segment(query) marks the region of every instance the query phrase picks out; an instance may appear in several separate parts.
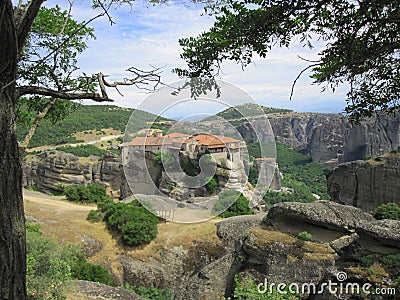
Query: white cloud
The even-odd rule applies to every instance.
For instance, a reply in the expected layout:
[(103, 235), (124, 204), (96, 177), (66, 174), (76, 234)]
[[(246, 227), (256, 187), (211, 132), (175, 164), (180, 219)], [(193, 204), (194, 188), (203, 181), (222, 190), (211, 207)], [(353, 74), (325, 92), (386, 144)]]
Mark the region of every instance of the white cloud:
[[(138, 1), (132, 8), (126, 6), (110, 11), (116, 23), (111, 27), (106, 17), (92, 23), (96, 31), (97, 40), (89, 42), (89, 47), (80, 58), (80, 64), (81, 70), (90, 73), (102, 72), (110, 75), (109, 80), (116, 80), (128, 75), (124, 70), (131, 66), (149, 70), (151, 64), (157, 67), (164, 66), (163, 81), (168, 83), (179, 79), (169, 71), (173, 68), (179, 66), (183, 67), (184, 63), (180, 58), (181, 49), (178, 43), (179, 38), (197, 35), (212, 25), (212, 18), (200, 15), (203, 11), (201, 6), (181, 5), (174, 0), (167, 5), (144, 6), (142, 1)], [(267, 59), (256, 58), (255, 63), (249, 66), (243, 72), (240, 66), (234, 63), (223, 63), (221, 79), (238, 86), (254, 97), (256, 101), (266, 105), (285, 107), (301, 111), (309, 111), (340, 112), (344, 106), (345, 92), (342, 90), (334, 94), (330, 92), (320, 93), (321, 87), (310, 84), (309, 73), (305, 73), (296, 85), (293, 101), (289, 101), (289, 97), (292, 83), (301, 70), (309, 64), (301, 59), (297, 55), (311, 60), (316, 59), (317, 49), (310, 50), (298, 45), (293, 45), (290, 49), (282, 48), (274, 49), (268, 54)], [(115, 92), (110, 93), (116, 100), (116, 105), (135, 107), (146, 95), (131, 88), (122, 88), (123, 98)], [(87, 1), (80, 0), (75, 2), (73, 13), (75, 17), (81, 20), (87, 19), (95, 15)], [(47, 5), (51, 6), (62, 1), (50, 0)], [(208, 109), (213, 112), (213, 106)]]

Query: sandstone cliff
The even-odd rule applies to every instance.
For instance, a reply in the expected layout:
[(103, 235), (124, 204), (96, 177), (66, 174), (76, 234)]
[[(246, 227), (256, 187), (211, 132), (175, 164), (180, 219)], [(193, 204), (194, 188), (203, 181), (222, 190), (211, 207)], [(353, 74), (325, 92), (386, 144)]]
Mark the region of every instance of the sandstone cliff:
[(394, 202), (400, 205), (400, 153), (394, 151), (382, 156), (365, 161), (357, 161), (340, 164), (329, 173), (327, 177), (327, 181), (328, 191), (333, 201), (343, 204), (355, 206), (367, 211), (375, 209), (378, 205), (390, 202)]
[(61, 192), (65, 186), (80, 184), (101, 183), (105, 185), (109, 194), (113, 196), (119, 196), (121, 183), (121, 176), (119, 158), (116, 154), (109, 153), (102, 159), (95, 156), (91, 156), (87, 158), (83, 158), (60, 151), (46, 152), (32, 158), (23, 162), (23, 186), (34, 185), (41, 191), (48, 192)]

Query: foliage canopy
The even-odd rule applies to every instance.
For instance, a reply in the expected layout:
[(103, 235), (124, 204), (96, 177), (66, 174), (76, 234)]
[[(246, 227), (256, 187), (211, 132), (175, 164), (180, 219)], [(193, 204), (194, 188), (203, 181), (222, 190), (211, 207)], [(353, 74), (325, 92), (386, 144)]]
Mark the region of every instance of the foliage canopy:
[(196, 37), (183, 38), (179, 41), (183, 49), (182, 58), (186, 60), (189, 69), (176, 69), (178, 75), (192, 77), (214, 77), (219, 73), (220, 65), (225, 60), (235, 61), (245, 67), (253, 61), (254, 54), (264, 58), (272, 47), (288, 47), (294, 42), (298, 41), (303, 45), (311, 48), (318, 42), (323, 41), (325, 46), (319, 53), (319, 60), (310, 62), (308, 69), (312, 69), (312, 77), (315, 83), (334, 89), (344, 83), (348, 83), (347, 106), (345, 110), (351, 119), (357, 120), (363, 116), (370, 116), (377, 110), (395, 111), (399, 107), (400, 91), (400, 48), (400, 13), (397, 0), (368, 1), (328, 0), (297, 0), (293, 1), (283, 0), (224, 0), (210, 6), (208, 12), (216, 15), (216, 20), (212, 28)]

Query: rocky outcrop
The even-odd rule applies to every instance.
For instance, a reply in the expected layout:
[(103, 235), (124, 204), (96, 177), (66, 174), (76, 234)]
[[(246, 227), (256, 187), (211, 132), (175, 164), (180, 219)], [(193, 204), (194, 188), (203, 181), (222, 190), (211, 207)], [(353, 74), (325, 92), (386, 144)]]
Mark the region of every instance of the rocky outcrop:
[(257, 282), (264, 282), (265, 277), (269, 282), (284, 283), (294, 282), (301, 283), (309, 282), (318, 283), (330, 273), (335, 267), (335, 261), (334, 250), (323, 244), (312, 242), (305, 242), (289, 235), (266, 227), (256, 227), (251, 229), (249, 234), (243, 243), (243, 250), (247, 260), (242, 264), (241, 269), (249, 273), (256, 274)]
[(105, 185), (109, 194), (113, 196), (118, 196), (120, 191), (121, 179), (121, 175), (118, 156), (110, 152), (102, 159), (96, 156), (92, 156), (85, 158), (78, 157), (74, 155), (60, 151), (53, 152), (46, 152), (34, 157), (32, 160), (23, 162), (23, 181), (25, 186), (30, 185), (35, 185), (40, 191), (47, 192), (61, 192), (63, 188), (70, 185), (79, 184), (101, 183)]
[(360, 237), (360, 242), (363, 249), (377, 253), (398, 253), (400, 248), (400, 221), (386, 219), (384, 220), (379, 220), (363, 224), (357, 228), (357, 233)]
[[(319, 287), (330, 280), (337, 283), (336, 274), (340, 271), (350, 272), (347, 268), (360, 261), (361, 257), (373, 253), (393, 254), (399, 251), (399, 222), (387, 220), (377, 221), (371, 216), (357, 208), (326, 201), (318, 201), (314, 203), (279, 203), (270, 209), (269, 218), (270, 226), (262, 222), (264, 215), (242, 216), (228, 218), (216, 224), (216, 232), (221, 242), (202, 241), (194, 242), (193, 246), (187, 249), (180, 247), (165, 248), (158, 250), (159, 257), (151, 257), (144, 261), (134, 260), (128, 256), (122, 256), (120, 260), (123, 270), (123, 281), (133, 285), (139, 282), (143, 285), (171, 289), (175, 299), (218, 299), (231, 296), (235, 286), (235, 276), (252, 278), (257, 285), (262, 282), (294, 284), (312, 283)], [(312, 241), (307, 241), (295, 235), (301, 230), (308, 230), (312, 235)], [(367, 276), (361, 278), (351, 275), (350, 282), (369, 282)], [(284, 221), (291, 224), (292, 229), (288, 234), (282, 225)], [(318, 299), (337, 299), (328, 293)], [(392, 280), (388, 273), (385, 280)], [(320, 239), (318, 235), (325, 237)], [(317, 299), (312, 297), (306, 299)]]
[(267, 217), (271, 224), (276, 228), (283, 231), (287, 231), (296, 234), (303, 231), (307, 231), (312, 234), (313, 239), (324, 242), (333, 240), (345, 234), (347, 234), (364, 223), (374, 221), (374, 217), (358, 208), (350, 206), (342, 205), (329, 201), (317, 201), (312, 203), (303, 203), (289, 202), (279, 203), (273, 206), (269, 211)]
[(145, 300), (142, 297), (132, 292), (122, 288), (113, 287), (95, 282), (91, 282), (82, 280), (74, 280), (73, 285), (75, 292), (81, 296), (83, 295), (92, 299), (117, 300)]
[(341, 204), (351, 205), (362, 209), (366, 211), (370, 211), (374, 209), (379, 205), (385, 203), (393, 202), (400, 205), (400, 153), (394, 152), (365, 161), (357, 161), (341, 164), (332, 170), (327, 177), (327, 181), (328, 191), (331, 197), (331, 200)]
[(231, 249), (235, 249), (235, 241), (237, 241), (240, 236), (244, 236), (248, 231), (251, 227), (260, 226), (265, 215), (263, 214), (259, 214), (257, 215), (236, 216), (224, 220), (216, 224), (217, 229), (216, 233), (223, 243), (224, 246)]

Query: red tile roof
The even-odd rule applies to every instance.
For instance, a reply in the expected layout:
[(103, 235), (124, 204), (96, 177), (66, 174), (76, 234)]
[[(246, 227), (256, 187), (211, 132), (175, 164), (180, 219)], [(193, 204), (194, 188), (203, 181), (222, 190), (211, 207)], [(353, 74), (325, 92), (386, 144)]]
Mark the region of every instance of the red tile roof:
[(229, 137), (221, 136), (216, 136), (208, 134), (199, 134), (192, 136), (186, 134), (178, 133), (172, 133), (165, 136), (156, 137), (152, 136), (146, 137), (137, 137), (133, 139), (129, 142), (123, 145), (130, 146), (171, 146), (175, 142), (187, 143), (194, 140), (198, 143), (199, 146), (207, 146), (210, 148), (219, 148), (226, 147), (225, 143), (239, 143), (240, 141)]

